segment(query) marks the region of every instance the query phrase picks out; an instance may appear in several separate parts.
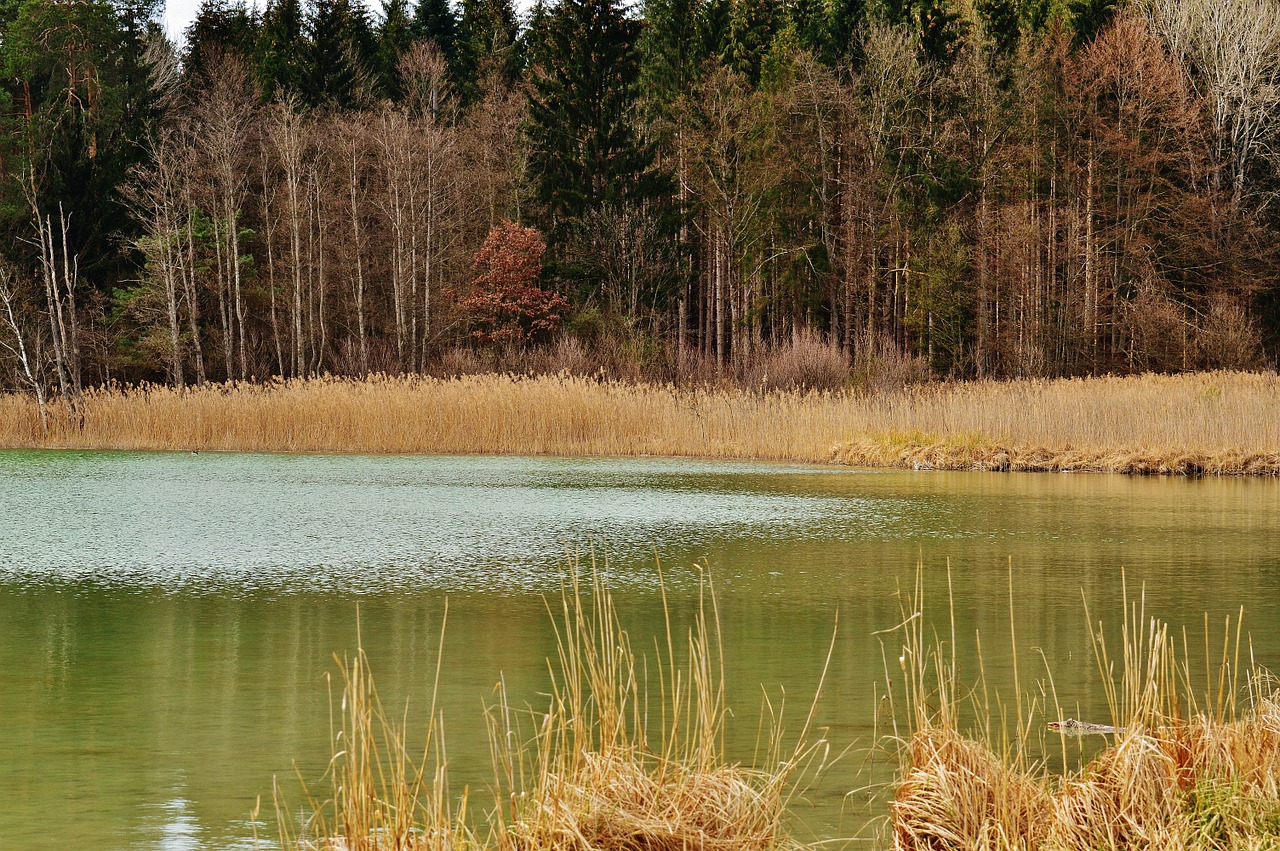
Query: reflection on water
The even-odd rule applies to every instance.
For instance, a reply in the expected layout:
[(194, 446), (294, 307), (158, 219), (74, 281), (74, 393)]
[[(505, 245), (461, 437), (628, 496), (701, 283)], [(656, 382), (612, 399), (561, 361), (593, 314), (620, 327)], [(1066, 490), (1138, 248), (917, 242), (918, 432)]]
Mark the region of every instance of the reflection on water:
[[(542, 594), (556, 591), (566, 546), (604, 552), (636, 647), (650, 647), (663, 624), (653, 556), (663, 559), (678, 630), (693, 614), (697, 561), (709, 565), (719, 587), (732, 718), (728, 742), (735, 759), (751, 759), (762, 695), (786, 700), (792, 728), (798, 727), (825, 657), (838, 610), (840, 627), (819, 719), (837, 745), (868, 741), (887, 724), (883, 659), (896, 657), (895, 637), (872, 634), (900, 621), (897, 586), (912, 583), (919, 563), (942, 635), (949, 559), (963, 678), (976, 679), (975, 634), (982, 632), (988, 682), (1010, 693), (1010, 573), (1022, 682), (1035, 691), (1048, 663), (1067, 715), (1106, 720), (1082, 608), (1118, 627), (1122, 567), (1133, 595), (1145, 586), (1147, 611), (1199, 631), (1206, 610), (1216, 624), (1243, 604), (1259, 663), (1280, 669), (1280, 484), (1272, 481), (1131, 479), (1112, 476), (864, 472), (785, 466), (641, 460), (218, 455), (0, 452), (0, 712), (7, 748), (0, 766), (0, 849), (103, 847), (198, 849), (253, 847), (249, 813), (260, 795), (269, 811), (272, 777), (292, 782), (294, 761), (314, 781), (329, 753), (328, 685), (333, 655), (354, 647), (356, 609), (384, 698), (422, 724), (445, 597), (450, 598), (442, 697), (454, 780), (472, 786), (481, 811), (490, 772), (482, 714), (501, 675), (516, 703), (538, 705), (555, 645)], [(885, 774), (850, 757), (815, 790), (805, 820), (819, 836), (849, 835), (879, 808), (847, 792)]]

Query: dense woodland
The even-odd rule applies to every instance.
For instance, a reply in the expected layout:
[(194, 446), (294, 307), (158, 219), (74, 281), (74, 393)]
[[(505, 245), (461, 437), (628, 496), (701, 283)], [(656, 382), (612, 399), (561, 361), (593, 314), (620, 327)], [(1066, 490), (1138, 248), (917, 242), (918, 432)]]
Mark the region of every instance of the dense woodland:
[(0, 0), (0, 382), (46, 394), (114, 381), (201, 382), (333, 374), (444, 372), (489, 367), (603, 368), (666, 381), (693, 373), (743, 376), (774, 352), (819, 344), (848, 364), (903, 363), (939, 376), (1037, 376), (1274, 365), (1280, 334), (1280, 5), (1273, 0), (744, 0), (554, 0), (521, 14), (506, 0), (384, 0), (373, 10), (354, 0), (269, 0), (264, 8), (207, 0), (179, 49), (161, 34), (156, 0)]

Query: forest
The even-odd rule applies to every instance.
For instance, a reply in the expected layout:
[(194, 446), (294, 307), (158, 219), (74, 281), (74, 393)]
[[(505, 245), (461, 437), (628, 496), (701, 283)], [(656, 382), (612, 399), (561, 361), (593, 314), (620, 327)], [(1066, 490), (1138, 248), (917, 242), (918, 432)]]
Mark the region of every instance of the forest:
[(1271, 0), (654, 0), (541, 0), (523, 12), (506, 0), (383, 0), (372, 10), (356, 0), (206, 0), (180, 46), (164, 37), (157, 0), (0, 0), (0, 384), (73, 398), (90, 386), (155, 382), (175, 386), (278, 378), (564, 370), (654, 381), (759, 377), (759, 365), (800, 349), (857, 368), (953, 378), (1045, 377), (1275, 366), (1280, 340), (1280, 5)]

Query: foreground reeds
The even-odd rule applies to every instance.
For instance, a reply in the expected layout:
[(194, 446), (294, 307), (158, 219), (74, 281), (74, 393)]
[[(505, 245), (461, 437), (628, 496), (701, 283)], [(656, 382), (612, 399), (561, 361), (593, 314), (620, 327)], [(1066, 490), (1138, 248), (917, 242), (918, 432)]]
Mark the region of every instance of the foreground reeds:
[(1110, 659), (1102, 632), (1095, 633), (1095, 653), (1117, 731), (1102, 750), (1077, 770), (1067, 770), (1067, 741), (1059, 739), (1064, 773), (1050, 772), (1043, 755), (1059, 734), (1045, 734), (1044, 721), (1063, 718), (1048, 689), (1040, 699), (1018, 700), (1014, 714), (993, 731), (993, 707), (974, 690), (969, 707), (974, 732), (964, 734), (954, 658), (941, 643), (926, 647), (920, 616), (909, 616), (900, 667), (909, 733), (897, 742), (902, 767), (889, 810), (893, 846), (900, 851), (949, 848), (1078, 851), (1090, 849), (1280, 849), (1280, 695), (1269, 676), (1248, 663), (1242, 672), (1238, 628), (1233, 648), (1229, 629), (1220, 664), (1197, 696), (1184, 635), (1180, 651), (1166, 626), (1133, 604), (1123, 632), (1120, 658)]
[[(553, 678), (547, 710), (518, 711), (503, 692), (488, 716), (495, 770), (494, 805), (483, 829), (467, 823), (467, 790), (455, 798), (450, 790), (435, 706), (420, 760), (409, 755), (403, 729), (382, 710), (363, 649), (339, 664), (342, 672), (341, 727), (327, 774), (329, 793), (322, 801), (307, 792), (309, 815), (297, 826), (279, 794), (275, 801), (282, 844), (287, 851), (692, 851), (782, 851), (804, 847), (790, 837), (787, 821), (788, 802), (809, 772), (819, 770), (827, 752), (824, 740), (808, 741), (812, 715), (784, 753), (780, 717), (773, 718), (758, 769), (727, 762), (722, 745), (725, 711), (717, 612), (709, 580), (681, 654), (668, 616), (664, 655), (638, 663), (627, 632), (621, 627), (610, 591), (593, 570), (590, 587), (582, 587), (575, 568), (562, 595), (556, 625), (558, 657), (548, 661)], [(651, 663), (658, 682), (648, 682)]]
[(1249, 475), (1280, 475), (1280, 381), (1275, 374), (1207, 373), (1191, 375), (922, 385), (872, 395), (848, 391), (813, 393), (678, 388), (571, 377), (478, 375), (449, 379), (384, 377), (361, 381), (319, 379), (258, 385), (208, 386), (178, 392), (159, 387), (89, 391), (77, 413), (55, 407), (46, 433), (35, 400), (24, 395), (0, 395), (0, 446), (107, 449), (626, 456), (643, 455), (772, 460), (906, 468)]

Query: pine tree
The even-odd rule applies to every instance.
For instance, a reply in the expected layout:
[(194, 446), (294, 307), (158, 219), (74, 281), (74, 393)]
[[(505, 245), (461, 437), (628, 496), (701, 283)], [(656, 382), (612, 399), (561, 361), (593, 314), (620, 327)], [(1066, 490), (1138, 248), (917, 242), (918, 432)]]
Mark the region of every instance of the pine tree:
[(626, 18), (614, 0), (562, 0), (552, 12), (543, 54), (536, 57), (528, 127), (529, 165), (536, 187), (536, 198), (544, 209), (553, 243), (566, 237), (593, 212), (654, 196), (659, 188), (652, 168), (653, 152), (639, 142), (632, 124), (639, 72), (637, 44), (639, 22)]
[(131, 169), (144, 159), (158, 112), (146, 51), (151, 39), (160, 37), (153, 4), (144, 2), (113, 4), (96, 0), (67, 4), (25, 0), (12, 13), (12, 21), (0, 36), (0, 76), (11, 89), (5, 99), (13, 104), (0, 115), (0, 167), (7, 179), (0, 183), (0, 234), (12, 244), (31, 238), (33, 205), (43, 215), (68, 214), (67, 252), (77, 255), (80, 276), (107, 292), (127, 274), (128, 257), (119, 250), (120, 238), (135, 231), (118, 193)]

